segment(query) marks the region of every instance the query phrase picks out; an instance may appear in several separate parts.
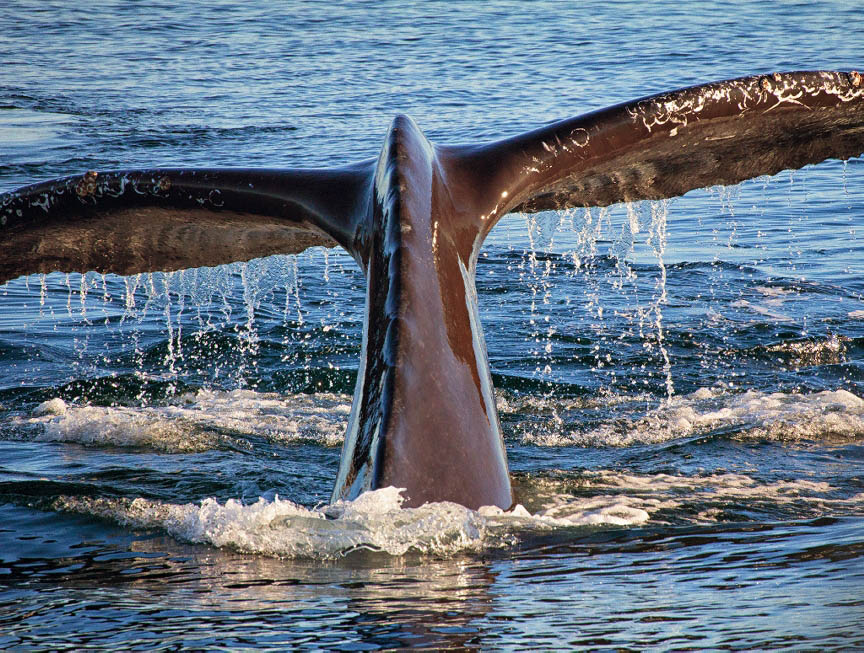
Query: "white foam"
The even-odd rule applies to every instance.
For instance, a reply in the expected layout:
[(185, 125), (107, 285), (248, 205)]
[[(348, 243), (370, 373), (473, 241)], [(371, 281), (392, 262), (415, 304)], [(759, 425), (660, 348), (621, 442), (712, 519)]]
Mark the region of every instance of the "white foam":
[[(796, 514), (800, 517), (804, 509), (812, 516), (849, 511), (859, 515), (864, 506), (864, 492), (848, 497), (837, 496), (838, 489), (827, 482), (802, 478), (762, 482), (744, 473), (719, 473), (691, 476), (661, 474), (641, 475), (602, 470), (585, 473), (586, 485), (594, 491), (626, 492), (631, 500), (653, 514), (662, 509), (684, 515), (691, 511), (682, 512), (682, 506), (694, 506), (699, 510), (692, 519), (697, 522), (712, 522), (721, 518), (723, 510), (731, 506), (739, 506), (745, 509), (759, 502), (768, 502), (773, 509), (781, 509), (785, 506), (794, 505)], [(724, 507), (713, 506), (700, 509), (698, 507), (719, 503)]]
[(794, 291), (778, 287), (758, 286), (754, 289), (766, 297), (779, 298), (797, 293)]
[(67, 409), (67, 405), (62, 399), (58, 398), (52, 399), (42, 403), (34, 409), (33, 414), (35, 416), (57, 415), (57, 416), (66, 414)]
[[(673, 397), (652, 410), (644, 409), (648, 397), (618, 395), (578, 398), (497, 395), (498, 410), (509, 417), (524, 443), (542, 446), (566, 446), (619, 447), (657, 443), (699, 435), (717, 429), (734, 431), (735, 437), (787, 441), (839, 439), (849, 441), (864, 440), (864, 400), (843, 389), (809, 394), (789, 393), (734, 392), (725, 387), (702, 388), (689, 395)], [(38, 440), (72, 442), (94, 446), (124, 446), (145, 447), (164, 452), (202, 451), (224, 445), (249, 446), (245, 438), (252, 436), (285, 443), (307, 441), (330, 447), (340, 446), (350, 410), (350, 396), (341, 394), (283, 395), (246, 390), (224, 391), (203, 390), (182, 396), (164, 406), (122, 407), (76, 406), (56, 398), (39, 405), (29, 417), (13, 419), (13, 425)], [(607, 412), (611, 406), (622, 406), (615, 413), (621, 416), (585, 421), (585, 411)], [(568, 413), (579, 414), (579, 419), (567, 419)]]
[(830, 334), (825, 338), (814, 340), (808, 340), (788, 341), (764, 347), (764, 351), (786, 355), (797, 365), (803, 366), (830, 363), (839, 363), (845, 361), (850, 339), (844, 336)]
[(780, 480), (770, 483), (761, 483), (744, 473), (720, 473), (697, 476), (687, 476), (664, 474), (641, 475), (604, 470), (583, 472), (590, 488), (625, 490), (629, 492), (664, 493), (671, 495), (686, 495), (689, 501), (709, 495), (726, 498), (749, 499), (755, 498), (776, 500), (791, 499), (798, 499), (805, 496), (823, 498), (836, 489), (825, 481), (811, 481), (806, 479)]
[(640, 524), (648, 520), (648, 512), (632, 505), (634, 499), (613, 497), (569, 500), (564, 508), (558, 504), (551, 510), (532, 515), (520, 506), (507, 512), (491, 507), (472, 510), (451, 502), (430, 503), (417, 508), (402, 508), (401, 490), (392, 487), (365, 493), (353, 501), (340, 502), (320, 508), (310, 509), (277, 497), (271, 501), (262, 498), (250, 506), (233, 499), (221, 504), (211, 497), (198, 504), (179, 505), (139, 498), (133, 500), (108, 498), (62, 497), (55, 502), (55, 508), (107, 518), (126, 526), (161, 529), (180, 539), (243, 551), (281, 557), (331, 559), (359, 549), (366, 549), (400, 556), (409, 552), (439, 555), (448, 555), (509, 545), (515, 541), (514, 530), (539, 530), (597, 524), (625, 525)]
[[(539, 507), (534, 515), (520, 505), (510, 511), (488, 506), (475, 511), (451, 502), (430, 503), (417, 508), (402, 508), (402, 490), (391, 487), (365, 493), (353, 501), (342, 501), (324, 507), (308, 508), (278, 497), (246, 505), (234, 499), (221, 503), (211, 497), (197, 504), (174, 504), (141, 498), (133, 499), (62, 497), (55, 501), (54, 508), (110, 519), (128, 527), (160, 529), (182, 540), (277, 557), (332, 559), (362, 548), (397, 556), (412, 552), (441, 556), (478, 551), (512, 545), (521, 534), (587, 526), (638, 526), (650, 521), (659, 510), (671, 511), (692, 522), (717, 521), (728, 504), (749, 505), (760, 499), (778, 507), (793, 503), (798, 511), (806, 504), (811, 514), (835, 513), (845, 509), (859, 513), (864, 507), (864, 492), (848, 498), (837, 498), (837, 488), (822, 480), (784, 479), (763, 483), (741, 472), (685, 476), (665, 474), (644, 475), (608, 470), (579, 473), (579, 490), (580, 496), (562, 493), (561, 478), (532, 479), (524, 489)], [(568, 477), (563, 485), (572, 489), (573, 479)]]
[(283, 557), (330, 559), (358, 549), (371, 549), (399, 556), (412, 550), (423, 553), (445, 554), (482, 548), (488, 541), (484, 518), (477, 512), (452, 503), (428, 504), (419, 508), (403, 509), (400, 489), (386, 488), (365, 494), (352, 502), (340, 502), (324, 508), (310, 509), (277, 497), (270, 501), (262, 499), (248, 506), (232, 499), (222, 504), (211, 498), (196, 504), (177, 505), (140, 498), (133, 500), (66, 497), (58, 500), (56, 508), (101, 516), (129, 526), (161, 529), (180, 539), (248, 552)]
[(202, 451), (218, 446), (219, 435), (198, 429), (192, 424), (179, 420), (157, 419), (152, 415), (137, 409), (78, 406), (69, 406), (56, 399), (50, 401), (51, 407), (40, 406), (28, 422), (32, 426), (41, 427), (34, 439), (40, 441), (53, 441), (72, 442), (93, 446), (115, 446), (144, 447), (167, 452), (181, 452)]
[(496, 508), (487, 507), (479, 509), (486, 517), (496, 517), (507, 523), (520, 522), (524, 526), (529, 526), (535, 529), (546, 528), (556, 528), (572, 526), (603, 525), (629, 526), (642, 524), (650, 520), (650, 513), (646, 502), (626, 496), (598, 496), (587, 498), (578, 498), (563, 495), (557, 496), (542, 509), (533, 515), (519, 505), (515, 511), (504, 512)]
[(236, 437), (257, 436), (283, 442), (310, 440), (325, 446), (336, 446), (340, 444), (350, 408), (350, 397), (320, 392), (314, 395), (299, 394), (286, 397), (273, 393), (258, 393), (250, 390), (220, 391), (201, 390), (196, 393), (184, 395), (165, 406), (125, 407), (77, 406), (55, 399), (40, 404), (30, 417), (17, 419), (17, 425), (33, 433), (36, 440), (72, 442), (96, 446), (123, 446), (146, 447), (165, 452), (204, 451), (218, 446), (226, 441), (241, 445)]
[(732, 302), (730, 306), (736, 308), (746, 309), (759, 315), (783, 322), (791, 321), (793, 319), (788, 316), (779, 313), (773, 309), (778, 307), (783, 300), (773, 299), (766, 300), (763, 305), (754, 304), (744, 299)]
[[(755, 508), (782, 512), (791, 508), (798, 517), (805, 513), (813, 517), (828, 514), (850, 513), (859, 515), (864, 508), (864, 492), (845, 498), (838, 488), (824, 481), (798, 478), (761, 481), (742, 472), (726, 472), (689, 476), (665, 474), (640, 474), (609, 470), (581, 471), (576, 480), (580, 494), (591, 494), (591, 498), (578, 498), (561, 493), (562, 479), (538, 479), (529, 487), (523, 482), (524, 500), (543, 505), (534, 518), (555, 525), (550, 519), (567, 520), (556, 523), (588, 524), (597, 514), (598, 523), (632, 525), (646, 522), (663, 523), (663, 516), (670, 515), (677, 521), (704, 523), (725, 519), (723, 512)], [(571, 478), (562, 484), (571, 491), (575, 480)], [(616, 515), (623, 519), (619, 522), (613, 520)]]
[[(272, 500), (262, 499), (249, 506), (233, 499), (221, 504), (211, 497), (198, 504), (173, 504), (140, 498), (134, 500), (80, 497), (62, 497), (55, 502), (55, 508), (107, 518), (129, 527), (161, 529), (182, 540), (277, 557), (332, 559), (362, 548), (398, 556), (411, 552), (444, 556), (511, 545), (516, 539), (516, 533), (535, 532), (594, 525), (632, 526), (647, 523), (658, 510), (680, 511), (682, 505), (704, 506), (693, 521), (708, 522), (720, 519), (723, 510), (712, 503), (769, 500), (773, 505), (806, 504), (817, 514), (846, 507), (859, 512), (864, 506), (864, 492), (849, 498), (831, 498), (836, 489), (826, 482), (797, 479), (761, 483), (743, 473), (723, 473), (689, 477), (665, 474), (643, 475), (602, 470), (582, 473), (582, 491), (597, 493), (588, 497), (575, 497), (554, 492), (543, 498), (544, 506), (533, 515), (521, 506), (506, 512), (490, 506), (475, 511), (450, 502), (432, 503), (416, 508), (402, 508), (401, 489), (388, 488), (366, 493), (355, 500), (311, 509), (277, 497)], [(553, 481), (550, 488), (561, 487)]]
[(227, 392), (201, 390), (196, 393), (181, 397), (181, 403), (175, 403), (159, 410), (169, 419), (178, 418), (191, 420), (200, 425), (245, 434), (252, 434), (276, 441), (290, 442), (309, 440), (330, 447), (341, 445), (351, 405), (351, 396), (331, 393), (297, 394), (286, 396), (274, 393), (260, 393), (249, 390), (238, 390)]
[(734, 394), (723, 388), (702, 388), (689, 395), (674, 397), (639, 417), (615, 419), (583, 431), (568, 431), (554, 428), (549, 431), (530, 433), (523, 436), (523, 442), (544, 446), (624, 446), (659, 443), (709, 432), (716, 429), (733, 430), (738, 438), (786, 441), (840, 439), (856, 441), (864, 438), (864, 400), (843, 389), (808, 394), (798, 393), (765, 393), (754, 391)]

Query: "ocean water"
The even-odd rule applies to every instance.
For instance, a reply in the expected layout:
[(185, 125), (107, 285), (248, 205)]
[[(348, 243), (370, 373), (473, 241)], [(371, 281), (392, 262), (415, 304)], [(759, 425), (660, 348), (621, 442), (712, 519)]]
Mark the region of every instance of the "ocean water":
[[(126, 277), (58, 273), (17, 279), (0, 286), (0, 647), (18, 649), (141, 648), (301, 648), (351, 650), (406, 648), (766, 649), (851, 650), (864, 645), (864, 162), (860, 158), (694, 192), (670, 201), (506, 218), (491, 232), (477, 268), (480, 308), (519, 508), (510, 513), (442, 504), (402, 510), (397, 489), (383, 489), (350, 502), (328, 506), (359, 356), (364, 290), (363, 276), (347, 254), (323, 249), (218, 268)], [(741, 75), (800, 69), (862, 69), (861, 10), (850, 2), (357, 3), (100, 3), (99, 7), (13, 0), (0, 9), (0, 191), (90, 169), (166, 166), (330, 166), (375, 157), (393, 115), (407, 112), (436, 143), (481, 142), (655, 92)]]

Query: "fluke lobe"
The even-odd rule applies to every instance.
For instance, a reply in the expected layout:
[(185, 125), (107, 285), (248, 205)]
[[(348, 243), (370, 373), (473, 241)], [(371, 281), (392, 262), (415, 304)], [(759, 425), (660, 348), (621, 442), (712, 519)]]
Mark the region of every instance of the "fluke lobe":
[(474, 508), (484, 505), (511, 507), (513, 498), (477, 306), (474, 278), (478, 253), (487, 234), (503, 215), (677, 196), (697, 187), (736, 182), (833, 158), (846, 159), (864, 153), (864, 81), (858, 72), (796, 72), (718, 82), (643, 98), (489, 144), (440, 147), (429, 142), (410, 117), (395, 117), (378, 158), (337, 169), (157, 169), (137, 171), (94, 172), (36, 184), (0, 196), (0, 282), (29, 273), (67, 271), (128, 274), (215, 265), (280, 253), (296, 253), (312, 245), (343, 246), (365, 272), (367, 284), (363, 345), (352, 408), (332, 499), (353, 498), (364, 491), (390, 485), (404, 488), (408, 506), (446, 499)]

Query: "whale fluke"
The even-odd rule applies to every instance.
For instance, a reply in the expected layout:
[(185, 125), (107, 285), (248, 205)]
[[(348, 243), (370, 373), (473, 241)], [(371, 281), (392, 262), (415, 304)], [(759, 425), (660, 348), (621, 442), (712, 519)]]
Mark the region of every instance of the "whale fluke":
[(864, 152), (864, 126), (861, 121), (864, 99), (864, 76), (857, 72), (817, 72), (779, 73), (721, 81), (650, 96), (559, 122), (497, 142), (473, 147), (456, 148), (461, 175), (476, 184), (477, 211), (487, 222), (510, 211), (528, 213), (577, 207), (605, 206), (621, 202), (664, 199), (681, 195), (693, 189), (738, 183), (744, 180), (831, 159), (848, 159)]
[(678, 196), (694, 188), (732, 183), (833, 158), (846, 159), (864, 153), (864, 81), (858, 72), (793, 72), (717, 82), (635, 100), (489, 144), (436, 147), (408, 116), (395, 117), (377, 160), (329, 170), (188, 170), (162, 169), (85, 174), (30, 186), (0, 196), (0, 282), (33, 272), (98, 270), (123, 274), (213, 265), (280, 253), (296, 253), (312, 245), (343, 246), (358, 262), (367, 278), (366, 317), (357, 383), (333, 498), (353, 498), (365, 490), (392, 485), (404, 488), (408, 506), (447, 499), (471, 507), (494, 505), (508, 509), (513, 498), (477, 306), (474, 278), (479, 247), (495, 223), (509, 211), (531, 212)]
[(366, 191), (373, 160), (353, 166), (331, 170), (198, 169), (158, 169), (86, 173), (33, 185), (0, 196), (0, 235), (4, 249), (0, 264), (0, 283), (24, 274), (55, 271), (129, 274), (218, 265), (281, 253), (297, 253), (313, 245), (342, 246), (353, 252), (359, 214), (355, 205)]

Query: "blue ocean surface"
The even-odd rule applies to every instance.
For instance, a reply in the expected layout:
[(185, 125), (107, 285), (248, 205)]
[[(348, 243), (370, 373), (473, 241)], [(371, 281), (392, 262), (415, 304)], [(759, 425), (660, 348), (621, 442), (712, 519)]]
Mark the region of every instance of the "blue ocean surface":
[[(674, 200), (506, 217), (491, 231), (476, 269), (480, 308), (518, 507), (513, 513), (440, 504), (403, 510), (397, 489), (383, 489), (347, 503), (328, 505), (353, 392), (362, 336), (365, 279), (345, 252), (320, 248), (227, 266), (131, 276), (55, 273), (19, 278), (0, 286), (0, 648), (18, 650), (303, 648), (337, 650), (424, 648), (673, 650), (680, 649), (852, 650), (864, 646), (864, 159), (858, 157), (690, 193)], [(345, 2), (66, 3), (13, 0), (0, 8), (0, 191), (83, 171), (144, 167), (327, 167), (376, 157), (394, 114), (409, 113), (434, 143), (490, 141), (651, 93), (737, 76), (787, 70), (864, 68), (861, 10), (853, 2)]]

